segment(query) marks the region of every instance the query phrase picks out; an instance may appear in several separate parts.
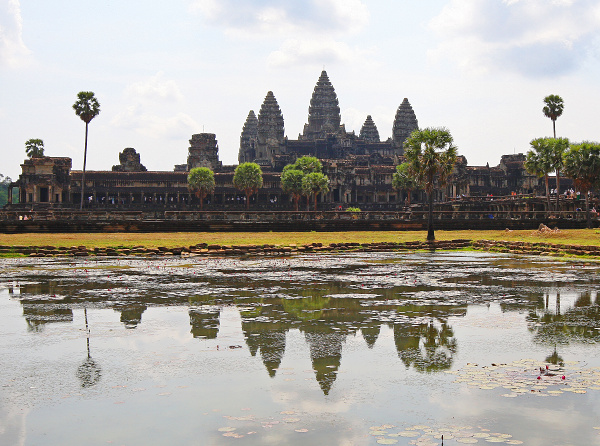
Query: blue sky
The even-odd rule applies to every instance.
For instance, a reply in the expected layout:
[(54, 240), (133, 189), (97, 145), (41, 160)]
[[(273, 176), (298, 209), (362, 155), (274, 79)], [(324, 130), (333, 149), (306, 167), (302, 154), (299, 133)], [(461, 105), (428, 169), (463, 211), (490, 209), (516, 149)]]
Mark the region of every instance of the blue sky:
[(557, 122), (557, 133), (575, 140), (600, 140), (600, 0), (426, 0), (172, 0), (168, 2), (89, 0), (0, 0), (0, 138), (2, 154), (0, 173), (16, 178), (25, 155), (24, 144), (28, 138), (43, 138), (48, 156), (72, 156), (74, 169), (82, 166), (84, 127), (71, 108), (78, 91), (94, 91), (101, 104), (101, 113), (90, 125), (88, 170), (111, 169), (124, 147), (135, 147), (149, 170), (169, 170), (186, 161), (190, 135), (204, 131), (217, 134), (222, 162), (236, 164), (240, 133), (249, 109), (257, 112), (268, 90), (273, 91), (283, 112), (287, 137), (295, 139), (306, 121), (310, 97), (321, 70), (325, 67), (338, 95), (346, 129), (358, 132), (367, 115), (371, 113), (383, 140), (390, 136), (395, 112), (405, 96), (412, 103), (421, 127), (446, 126), (451, 130), (460, 151), (472, 165), (497, 165), (502, 154), (527, 151), (532, 138), (552, 135), (551, 121), (542, 115), (543, 97), (555, 93), (565, 99), (565, 112)]

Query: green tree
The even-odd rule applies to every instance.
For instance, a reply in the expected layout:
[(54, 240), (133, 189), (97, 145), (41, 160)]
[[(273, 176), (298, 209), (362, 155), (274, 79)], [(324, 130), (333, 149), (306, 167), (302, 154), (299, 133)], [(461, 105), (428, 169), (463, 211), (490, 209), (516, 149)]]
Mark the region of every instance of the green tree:
[(304, 156), (297, 159), (293, 165), (292, 165), (294, 169), (301, 170), (305, 174), (316, 172), (318, 173), (322, 173), (322, 165), (319, 159), (315, 157), (311, 156)]
[(190, 170), (187, 178), (189, 190), (193, 192), (200, 200), (200, 207), (203, 211), (203, 202), (206, 196), (214, 191), (215, 187), (215, 183), (214, 174), (212, 170), (206, 167), (198, 167)]
[(544, 115), (552, 120), (553, 126), (553, 130), (554, 138), (556, 138), (556, 132), (555, 123), (558, 117), (562, 115), (564, 108), (564, 101), (560, 96), (556, 95), (549, 95), (544, 98), (545, 107), (544, 105), (543, 110)]
[(25, 147), (26, 153), (29, 158), (40, 157), (44, 157), (44, 144), (43, 140), (39, 139), (34, 139), (32, 138), (25, 142)]
[(552, 150), (552, 146), (548, 138), (537, 138), (530, 142), (532, 149), (528, 151), (524, 165), (525, 169), (530, 173), (539, 177), (543, 177), (545, 181), (545, 185), (548, 211), (550, 210), (550, 197), (548, 179), (548, 174), (554, 170), (552, 166), (550, 154)]
[(415, 179), (425, 190), (428, 196), (428, 228), (427, 241), (435, 240), (433, 221), (433, 194), (435, 187), (444, 185), (452, 171), (457, 159), (457, 149), (453, 143), (453, 139), (449, 130), (445, 128), (424, 128), (426, 129), (413, 131), (410, 137), (404, 143), (405, 156), (410, 167), (409, 171)]
[(565, 153), (563, 158), (564, 164), (564, 172), (568, 177), (572, 178), (576, 187), (585, 195), (586, 205), (586, 216), (588, 229), (592, 227), (589, 204), (589, 193), (600, 186), (600, 143), (594, 142), (584, 142), (580, 144), (573, 145)]
[(309, 210), (309, 201), (308, 197), (313, 196), (314, 198), (314, 210), (317, 211), (317, 197), (319, 193), (326, 194), (329, 190), (329, 181), (328, 177), (323, 174), (319, 172), (312, 172), (305, 175), (302, 179), (302, 186), (303, 194), (307, 196), (307, 210)]
[(250, 196), (258, 192), (258, 191), (263, 185), (262, 171), (259, 164), (247, 162), (248, 163), (243, 163), (237, 166), (234, 172), (233, 181), (233, 185), (238, 189), (244, 192), (246, 196), (246, 209), (249, 209)]
[(4, 175), (0, 174), (0, 207), (1, 207), (7, 204), (8, 198), (8, 188), (12, 181), (10, 177), (5, 177)]
[(556, 175), (556, 210), (559, 211), (560, 187), (560, 181), (561, 173), (564, 164), (563, 159), (564, 153), (569, 149), (570, 145), (568, 138), (553, 138), (549, 141), (550, 143), (549, 160), (551, 168), (555, 171)]
[(302, 180), (305, 175), (302, 171), (297, 169), (291, 168), (285, 169), (285, 167), (281, 177), (281, 184), (283, 191), (290, 194), (294, 202), (295, 210), (298, 211), (299, 205), (299, 200), (303, 194), (302, 185)]
[(406, 190), (408, 197), (408, 206), (412, 205), (411, 204), (411, 192), (418, 187), (410, 171), (410, 164), (406, 162), (396, 166), (396, 171), (393, 175), (392, 180), (392, 186), (399, 192)]
[(78, 117), (86, 123), (85, 132), (85, 142), (81, 189), (81, 196), (80, 209), (83, 209), (86, 165), (88, 138), (88, 126), (92, 119), (100, 113), (100, 105), (93, 92), (80, 91), (77, 96), (77, 100), (72, 107)]

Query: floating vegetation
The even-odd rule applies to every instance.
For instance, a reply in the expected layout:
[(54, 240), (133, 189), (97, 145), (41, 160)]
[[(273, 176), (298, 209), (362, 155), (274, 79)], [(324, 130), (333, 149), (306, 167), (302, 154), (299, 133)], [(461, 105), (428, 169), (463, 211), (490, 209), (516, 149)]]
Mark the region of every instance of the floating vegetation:
[(563, 365), (546, 364), (532, 359), (521, 359), (508, 364), (493, 364), (489, 366), (481, 366), (471, 363), (459, 370), (446, 372), (457, 376), (454, 383), (464, 383), (473, 388), (478, 388), (484, 390), (505, 389), (511, 392), (502, 394), (503, 397), (513, 398), (521, 395), (532, 394), (539, 396), (557, 396), (566, 392), (578, 394), (584, 394), (589, 390), (600, 390), (600, 368), (585, 368), (585, 363), (577, 362), (568, 362)]
[(376, 438), (378, 444), (400, 444), (400, 437), (405, 437), (408, 442), (401, 443), (418, 446), (432, 446), (456, 444), (501, 443), (511, 445), (519, 445), (524, 443), (522, 441), (513, 439), (511, 434), (501, 433), (492, 433), (487, 429), (482, 427), (460, 426), (454, 426), (448, 425), (436, 427), (434, 426), (420, 425), (408, 426), (401, 429), (395, 429), (394, 425), (371, 426), (369, 434)]

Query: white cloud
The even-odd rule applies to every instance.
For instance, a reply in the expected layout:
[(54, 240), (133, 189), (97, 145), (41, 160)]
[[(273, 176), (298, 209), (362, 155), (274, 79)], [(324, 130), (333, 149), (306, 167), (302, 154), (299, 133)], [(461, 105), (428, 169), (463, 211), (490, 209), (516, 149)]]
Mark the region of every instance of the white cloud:
[(184, 98), (178, 85), (175, 81), (167, 79), (162, 71), (146, 79), (132, 83), (125, 88), (125, 98), (131, 104), (126, 107), (111, 120), (111, 124), (116, 127), (135, 131), (140, 134), (154, 138), (178, 139), (183, 134), (192, 133), (199, 128), (197, 122), (187, 114), (179, 112), (173, 115), (168, 115), (167, 106), (175, 104)]
[(143, 102), (162, 102), (177, 101), (181, 100), (183, 96), (176, 82), (172, 80), (165, 80), (163, 72), (158, 72), (157, 74), (143, 81), (132, 83), (126, 88), (125, 92), (128, 97), (136, 101)]
[(131, 130), (148, 137), (158, 139), (162, 138), (171, 139), (179, 139), (182, 134), (191, 134), (197, 131), (199, 127), (198, 123), (191, 117), (184, 113), (178, 113), (173, 116), (164, 117), (144, 110), (142, 106), (136, 105), (128, 107), (114, 117), (111, 121), (111, 125), (120, 128)]
[(443, 41), (431, 55), (437, 59), (451, 59), (467, 71), (487, 72), (499, 69), (512, 71), (529, 76), (556, 76), (576, 69), (586, 58), (591, 56), (600, 36), (600, 4), (595, 0), (452, 0), (429, 24), (431, 29), (439, 33)]
[(22, 38), (22, 31), (23, 25), (19, 0), (8, 0), (0, 4), (0, 66), (7, 66), (11, 68), (17, 67), (26, 62), (31, 52), (26, 46)]
[(349, 62), (357, 57), (357, 52), (350, 47), (345, 43), (332, 40), (322, 41), (310, 40), (289, 39), (283, 43), (281, 47), (269, 55), (267, 61), (270, 67), (290, 67), (290, 66), (311, 64), (320, 65), (328, 65), (339, 62)]
[(308, 31), (322, 34), (354, 32), (361, 29), (369, 22), (369, 10), (362, 0), (192, 0), (192, 9), (199, 11), (206, 22), (216, 26), (223, 27), (230, 34), (246, 38), (250, 35), (272, 37), (276, 35), (288, 35)]

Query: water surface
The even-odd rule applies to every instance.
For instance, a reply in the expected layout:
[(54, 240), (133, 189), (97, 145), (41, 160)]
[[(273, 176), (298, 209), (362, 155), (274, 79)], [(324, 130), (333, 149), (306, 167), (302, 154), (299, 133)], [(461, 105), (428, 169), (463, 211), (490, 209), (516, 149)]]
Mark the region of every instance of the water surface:
[(392, 444), (435, 445), (467, 444), (591, 445), (600, 443), (600, 386), (600, 318), (597, 292), (600, 266), (578, 262), (557, 262), (551, 259), (490, 254), (447, 253), (367, 253), (268, 258), (181, 258), (148, 260), (136, 258), (2, 260), (0, 283), (0, 444), (48, 445), (109, 444), (127, 445), (316, 444), (353, 445)]

